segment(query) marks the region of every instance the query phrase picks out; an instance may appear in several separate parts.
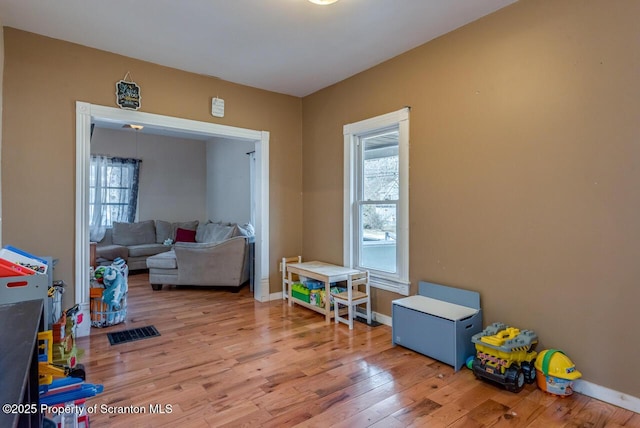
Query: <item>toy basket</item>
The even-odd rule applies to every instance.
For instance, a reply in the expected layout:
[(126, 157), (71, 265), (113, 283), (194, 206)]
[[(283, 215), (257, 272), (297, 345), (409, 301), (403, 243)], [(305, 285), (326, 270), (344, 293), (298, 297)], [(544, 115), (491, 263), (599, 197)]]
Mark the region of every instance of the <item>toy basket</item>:
[(124, 321), (126, 317), (127, 307), (127, 293), (124, 293), (120, 301), (119, 308), (103, 302), (102, 297), (104, 289), (100, 288), (90, 288), (90, 303), (91, 325), (94, 327), (106, 327), (118, 324)]

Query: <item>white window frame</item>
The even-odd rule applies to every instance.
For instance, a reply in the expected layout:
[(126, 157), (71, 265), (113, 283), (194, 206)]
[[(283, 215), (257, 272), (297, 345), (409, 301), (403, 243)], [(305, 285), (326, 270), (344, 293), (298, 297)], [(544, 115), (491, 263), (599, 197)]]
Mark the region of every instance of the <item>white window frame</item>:
[(358, 205), (356, 200), (357, 190), (357, 175), (360, 170), (358, 163), (357, 146), (361, 136), (369, 134), (375, 131), (397, 126), (399, 131), (399, 201), (398, 206), (396, 247), (397, 255), (397, 274), (389, 274), (379, 272), (371, 273), (370, 280), (371, 286), (390, 291), (403, 295), (409, 295), (410, 282), (409, 276), (409, 149), (409, 107), (361, 121), (345, 125), (343, 129), (344, 139), (344, 181), (343, 226), (343, 265), (353, 268), (359, 268), (356, 255), (359, 236), (359, 223)]

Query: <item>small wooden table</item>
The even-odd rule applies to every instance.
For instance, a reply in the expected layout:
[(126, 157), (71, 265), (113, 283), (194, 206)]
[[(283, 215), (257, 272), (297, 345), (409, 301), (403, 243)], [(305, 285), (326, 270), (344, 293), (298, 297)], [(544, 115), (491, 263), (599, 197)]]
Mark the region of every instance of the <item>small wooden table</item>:
[(320, 281), (325, 283), (325, 306), (321, 307), (295, 299), (295, 302), (292, 295), (292, 288), (290, 285), (288, 290), (289, 296), (288, 301), (290, 307), (295, 303), (315, 311), (324, 314), (327, 323), (330, 323), (331, 319), (334, 315), (331, 309), (330, 294), (330, 284), (336, 282), (347, 280), (348, 275), (360, 272), (357, 270), (341, 266), (318, 261), (309, 261), (311, 262), (291, 263), (286, 265), (287, 273), (291, 285), (293, 279), (291, 275), (295, 274)]

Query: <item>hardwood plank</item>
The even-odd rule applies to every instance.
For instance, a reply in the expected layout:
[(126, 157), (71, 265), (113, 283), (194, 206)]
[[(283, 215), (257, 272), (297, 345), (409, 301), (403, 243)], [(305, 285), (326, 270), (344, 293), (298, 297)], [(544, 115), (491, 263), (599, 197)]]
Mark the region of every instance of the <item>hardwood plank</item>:
[[(174, 287), (158, 291), (151, 290), (146, 273), (129, 276), (128, 316), (125, 323), (101, 329), (92, 328), (91, 337), (78, 339), (78, 347), (86, 351), (80, 361), (86, 366), (87, 382), (105, 385), (103, 393), (86, 401), (88, 406), (123, 408), (131, 406), (171, 405), (171, 413), (118, 414), (97, 412), (91, 415), (92, 427), (146, 427), (169, 426), (202, 427), (220, 426), (231, 427), (329, 427), (398, 427), (402, 426), (457, 427), (521, 426), (532, 427), (620, 426), (640, 428), (640, 415), (575, 393), (570, 397), (561, 398), (542, 392), (532, 384), (516, 395), (490, 383), (478, 380), (465, 368), (455, 373), (451, 367), (402, 347), (391, 345), (391, 329), (386, 326), (372, 327), (356, 322), (352, 331), (343, 325), (326, 324), (323, 316), (299, 306), (289, 307), (285, 300), (263, 303), (254, 300), (246, 286), (236, 294), (223, 289)], [(162, 336), (114, 346), (109, 344), (105, 333), (145, 326), (155, 325)]]

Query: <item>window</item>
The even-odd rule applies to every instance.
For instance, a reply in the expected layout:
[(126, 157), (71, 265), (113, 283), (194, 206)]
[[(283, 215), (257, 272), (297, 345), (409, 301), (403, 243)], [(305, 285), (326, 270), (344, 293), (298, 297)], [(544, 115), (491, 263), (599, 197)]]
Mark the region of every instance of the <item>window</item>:
[(134, 222), (136, 214), (138, 189), (139, 168), (141, 161), (137, 159), (127, 159), (92, 155), (90, 164), (89, 181), (89, 217), (90, 237), (91, 241), (100, 241), (104, 235), (105, 228), (110, 227), (115, 222)]
[(371, 285), (405, 295), (409, 293), (409, 261), (408, 183), (409, 109), (402, 110), (344, 126), (345, 159), (344, 228), (344, 262), (346, 266), (369, 270), (371, 279)]

